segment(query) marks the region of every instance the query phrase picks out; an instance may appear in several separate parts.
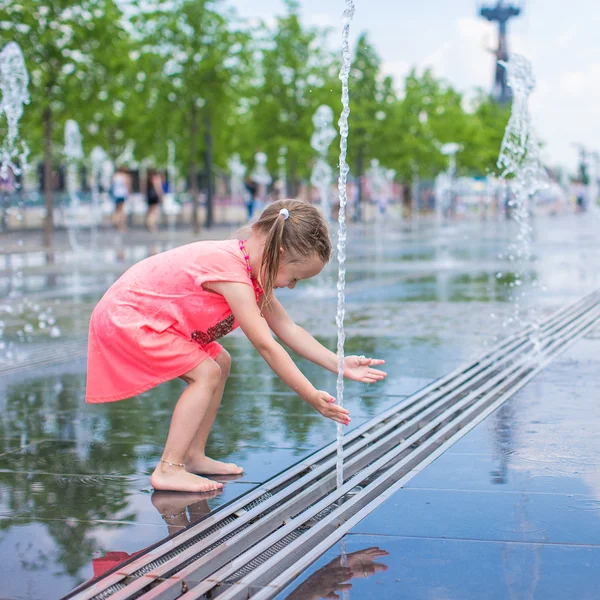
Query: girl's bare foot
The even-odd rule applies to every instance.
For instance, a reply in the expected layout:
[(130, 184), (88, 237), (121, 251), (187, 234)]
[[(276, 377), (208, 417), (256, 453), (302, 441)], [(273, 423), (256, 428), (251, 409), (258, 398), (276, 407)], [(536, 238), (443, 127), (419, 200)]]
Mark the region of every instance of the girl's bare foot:
[(206, 492), (221, 489), (224, 484), (198, 476), (186, 471), (184, 468), (159, 464), (154, 471), (150, 479), (151, 484), (155, 490), (190, 492)]
[(243, 473), (243, 468), (233, 463), (226, 463), (212, 459), (203, 455), (197, 455), (186, 460), (186, 469), (191, 472), (207, 475), (238, 475)]

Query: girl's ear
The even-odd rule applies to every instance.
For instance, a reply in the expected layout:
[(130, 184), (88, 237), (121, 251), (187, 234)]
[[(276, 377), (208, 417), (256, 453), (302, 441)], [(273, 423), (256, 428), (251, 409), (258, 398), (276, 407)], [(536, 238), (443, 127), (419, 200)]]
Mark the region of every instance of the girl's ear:
[(280, 252), (279, 250), (280, 256), (283, 256), (284, 252), (284, 251), (283, 247), (280, 247)]

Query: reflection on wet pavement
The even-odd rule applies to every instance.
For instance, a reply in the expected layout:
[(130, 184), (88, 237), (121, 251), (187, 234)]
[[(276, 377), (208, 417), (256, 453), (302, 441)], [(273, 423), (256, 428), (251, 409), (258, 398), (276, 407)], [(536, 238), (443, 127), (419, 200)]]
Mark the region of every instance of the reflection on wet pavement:
[[(215, 458), (244, 465), (244, 477), (226, 483), (222, 492), (211, 496), (153, 493), (147, 480), (160, 455), (174, 404), (185, 384), (175, 380), (125, 402), (85, 406), (85, 360), (80, 360), (4, 377), (0, 382), (0, 538), (2, 595), (21, 598), (58, 597), (180, 529), (334, 440), (336, 429), (281, 384), (242, 335), (233, 334), (224, 342), (233, 359), (232, 374), (206, 451)], [(527, 387), (538, 394), (505, 405), (410, 483), (399, 505), (390, 504), (391, 512), (371, 514), (372, 522), (348, 537), (348, 553), (360, 556), (361, 569), (351, 567), (351, 597), (422, 597), (438, 583), (448, 597), (489, 597), (478, 577), (471, 588), (458, 586), (456, 570), (469, 571), (468, 557), (487, 556), (513, 570), (531, 563), (533, 554), (549, 561), (555, 551), (543, 545), (548, 535), (563, 545), (581, 534), (589, 544), (595, 537), (598, 492), (589, 493), (598, 472), (596, 448), (572, 448), (565, 444), (559, 422), (569, 423), (578, 410), (568, 395), (554, 391), (553, 383), (567, 377), (582, 403), (597, 365), (588, 360), (591, 349), (577, 347), (546, 378)], [(345, 400), (355, 427), (483, 351), (502, 330), (502, 321), (510, 312), (510, 265), (502, 255), (510, 232), (502, 222), (435, 229), (385, 231), (385, 244), (372, 228), (356, 228), (350, 240), (347, 308), (348, 352), (385, 357), (388, 379), (375, 387), (349, 382)], [(146, 256), (148, 248), (136, 247), (119, 256), (110, 250), (92, 265), (78, 263), (71, 253), (59, 254), (49, 266), (38, 256), (5, 257), (1, 265), (0, 310), (4, 342), (22, 351), (47, 347), (56, 342), (40, 324), (40, 313), (51, 314), (64, 340), (82, 338), (94, 303), (129, 264)], [(545, 220), (539, 227), (531, 291), (543, 315), (599, 286), (598, 252), (593, 253), (592, 235), (579, 220), (570, 224), (578, 234), (565, 243), (560, 223)], [(319, 278), (282, 293), (280, 298), (294, 319), (330, 347), (335, 347), (335, 264), (331, 265)], [(291, 598), (311, 598), (330, 586), (340, 591), (339, 545), (318, 562), (323, 570)], [(336, 376), (300, 359), (298, 364), (318, 388), (334, 390)], [(596, 548), (571, 549), (580, 560), (598, 568)], [(553, 432), (541, 456), (536, 441), (544, 430)], [(561, 402), (544, 413), (545, 394), (559, 395)], [(420, 527), (431, 520), (431, 544), (424, 543)], [(590, 435), (596, 414), (579, 426)], [(504, 496), (488, 500), (490, 493), (500, 488)], [(391, 553), (371, 556), (374, 547)], [(522, 537), (510, 534), (517, 522)], [(496, 577), (491, 568), (481, 576)], [(480, 541), (488, 533), (495, 541)], [(424, 588), (423, 577), (433, 582)], [(526, 500), (513, 500), (526, 492)]]

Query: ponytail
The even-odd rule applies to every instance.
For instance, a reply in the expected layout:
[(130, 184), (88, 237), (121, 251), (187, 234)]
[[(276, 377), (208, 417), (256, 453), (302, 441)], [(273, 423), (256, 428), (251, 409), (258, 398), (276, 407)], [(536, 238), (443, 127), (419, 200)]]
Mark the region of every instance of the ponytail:
[(266, 302), (268, 304), (272, 296), (275, 282), (279, 270), (281, 255), (280, 249), (283, 247), (283, 237), (285, 220), (283, 216), (278, 214), (270, 228), (267, 234), (263, 251), (261, 270), (261, 275), (263, 280), (262, 285)]

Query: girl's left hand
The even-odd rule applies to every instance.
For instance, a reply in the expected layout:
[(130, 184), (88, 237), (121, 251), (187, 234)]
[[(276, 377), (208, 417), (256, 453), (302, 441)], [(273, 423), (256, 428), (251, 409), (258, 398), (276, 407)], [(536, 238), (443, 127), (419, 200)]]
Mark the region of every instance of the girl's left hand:
[(385, 363), (384, 360), (369, 358), (362, 356), (347, 356), (344, 360), (344, 376), (353, 380), (368, 383), (374, 383), (383, 379), (387, 376), (387, 373), (377, 369), (372, 368), (373, 365), (380, 365)]

